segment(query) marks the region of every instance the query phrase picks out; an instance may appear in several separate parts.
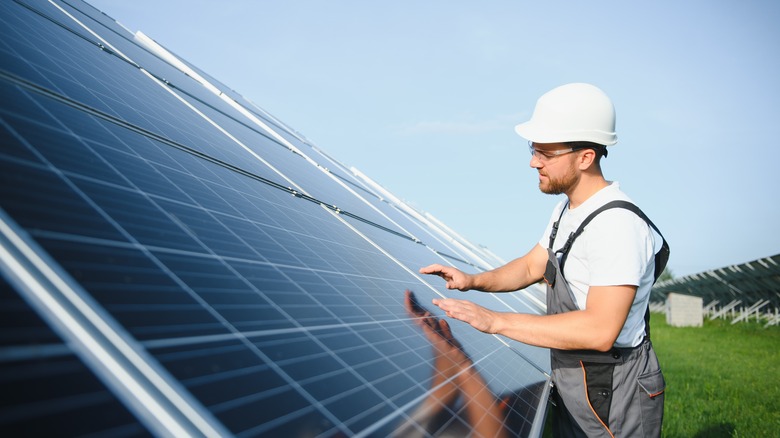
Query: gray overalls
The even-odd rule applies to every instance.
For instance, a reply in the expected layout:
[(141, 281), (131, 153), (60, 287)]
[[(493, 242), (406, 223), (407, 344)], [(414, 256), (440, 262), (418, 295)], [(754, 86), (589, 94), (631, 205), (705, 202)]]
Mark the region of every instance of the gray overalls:
[[(661, 432), (665, 383), (656, 356), (649, 338), (649, 309), (645, 316), (646, 335), (642, 343), (634, 348), (614, 348), (607, 352), (588, 350), (561, 350), (551, 349), (551, 364), (554, 389), (552, 394), (554, 435), (562, 437), (658, 437)], [(557, 251), (552, 250), (560, 219), (553, 224), (548, 251), (548, 263), (544, 277), (547, 284), (547, 314), (555, 314), (578, 310), (568, 284), (563, 275), (563, 267), (572, 244), (590, 221), (599, 213), (610, 208), (624, 208), (633, 211), (658, 232), (657, 228), (635, 205), (624, 201), (613, 201), (602, 206), (585, 219), (576, 231), (569, 236), (565, 245)], [(668, 261), (669, 247), (664, 239), (662, 249), (656, 254), (655, 275), (656, 280)], [(560, 264), (555, 253), (562, 253)]]

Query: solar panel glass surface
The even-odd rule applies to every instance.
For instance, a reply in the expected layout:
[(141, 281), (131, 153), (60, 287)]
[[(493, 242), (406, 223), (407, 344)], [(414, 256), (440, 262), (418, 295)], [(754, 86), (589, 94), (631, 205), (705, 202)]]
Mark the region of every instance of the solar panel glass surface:
[[(481, 334), (456, 322), (444, 326), (429, 301), (439, 293), (414, 272), (430, 262), (452, 263), (471, 272), (482, 268), (464, 252), (441, 256), (427, 227), (358, 187), (359, 181), (336, 178), (285, 147), (249, 119), (134, 42), (126, 31), (82, 2), (23, 2), (0, 4), (0, 96), (0, 202), (9, 221), (8, 236), (31, 240), (62, 272), (62, 277), (108, 327), (119, 327), (117, 345), (125, 341), (155, 368), (160, 366), (161, 386), (174, 388), (165, 397), (179, 399), (235, 435), (388, 435), (491, 427), (494, 433), (524, 436), (532, 431), (538, 409), (544, 406), (546, 358), (544, 351)], [(88, 430), (73, 433), (125, 431), (129, 434), (159, 432), (126, 393), (105, 387), (82, 350), (72, 350), (74, 332), (52, 337), (50, 315), (33, 306), (45, 319), (30, 329), (27, 317), (4, 321), (1, 360), (5, 384), (3, 408), (0, 431), (23, 430), (31, 426), (56, 430), (61, 422), (89, 421)], [(37, 356), (14, 357), (12, 353), (43, 343), (42, 377), (65, 385), (26, 394), (19, 391), (33, 380), (16, 372)], [(3, 299), (11, 309), (23, 308), (27, 280), (4, 266)], [(94, 411), (47, 400), (89, 399), (65, 383), (84, 382), (104, 415), (93, 421)], [(475, 300), (501, 310), (537, 311), (520, 296), (499, 299), (485, 295)], [(306, 151), (299, 138), (286, 132), (284, 138)], [(489, 404), (479, 405), (480, 395), (488, 395)], [(175, 78), (167, 85), (154, 78)], [(36, 315), (27, 307), (21, 315)]]

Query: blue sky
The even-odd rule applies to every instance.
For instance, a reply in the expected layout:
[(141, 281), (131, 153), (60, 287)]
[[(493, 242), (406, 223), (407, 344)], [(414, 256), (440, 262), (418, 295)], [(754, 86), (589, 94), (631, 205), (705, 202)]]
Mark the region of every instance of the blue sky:
[(590, 82), (602, 88), (616, 103), (618, 140), (603, 165), (606, 178), (616, 181), (659, 226), (672, 247), (670, 266), (675, 275), (685, 275), (780, 253), (780, 145), (776, 136), (780, 123), (780, 2), (762, 1), (503, 1), (321, 1), (91, 0), (92, 4), (133, 31), (138, 29), (264, 108), (345, 164), (357, 168), (409, 203), (427, 211), (472, 241), (486, 246), (506, 260), (522, 255), (537, 242), (559, 197), (540, 194), (524, 140), (513, 132), (514, 125), (529, 118), (538, 96), (567, 82)]

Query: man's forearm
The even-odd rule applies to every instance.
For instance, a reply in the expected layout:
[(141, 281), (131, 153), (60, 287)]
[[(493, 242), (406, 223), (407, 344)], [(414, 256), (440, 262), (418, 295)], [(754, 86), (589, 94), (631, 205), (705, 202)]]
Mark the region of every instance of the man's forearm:
[(490, 271), (474, 274), (472, 280), (473, 285), (472, 289), (487, 292), (509, 292), (519, 290), (539, 281), (541, 277), (532, 279), (532, 275), (525, 260), (517, 259), (507, 264)]

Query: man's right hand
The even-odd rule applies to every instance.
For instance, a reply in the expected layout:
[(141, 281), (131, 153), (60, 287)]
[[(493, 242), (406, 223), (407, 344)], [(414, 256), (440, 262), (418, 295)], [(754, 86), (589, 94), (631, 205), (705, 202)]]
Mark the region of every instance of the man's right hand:
[(419, 270), (420, 274), (436, 275), (445, 280), (447, 289), (456, 289), (462, 291), (466, 291), (472, 289), (473, 285), (473, 276), (465, 273), (451, 266), (445, 266), (438, 264), (432, 264)]

